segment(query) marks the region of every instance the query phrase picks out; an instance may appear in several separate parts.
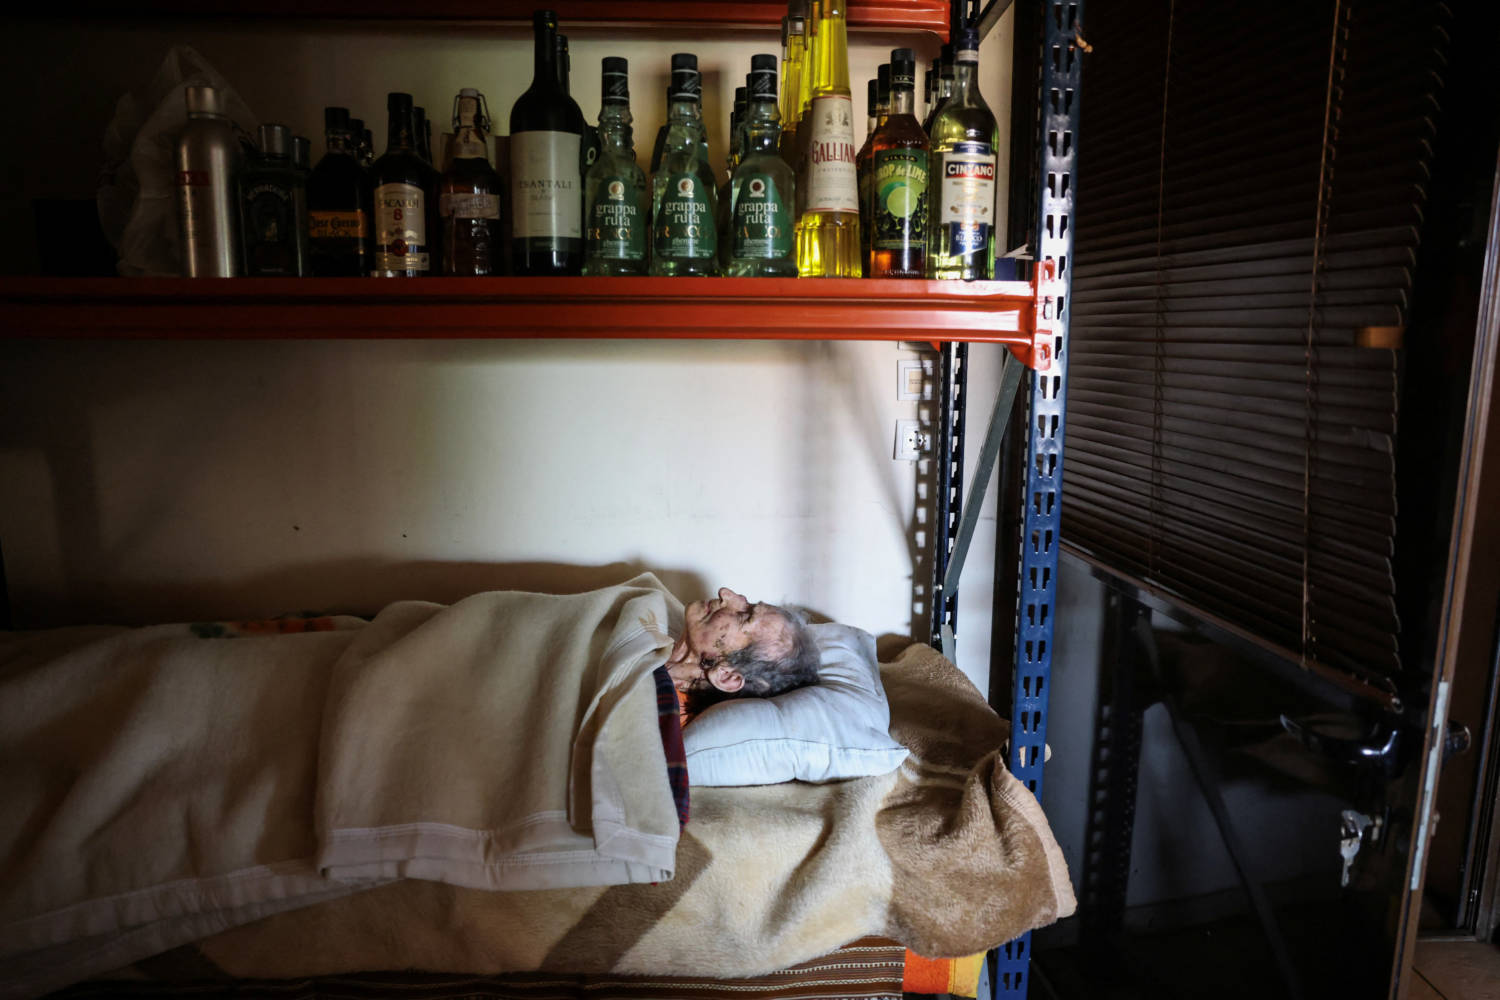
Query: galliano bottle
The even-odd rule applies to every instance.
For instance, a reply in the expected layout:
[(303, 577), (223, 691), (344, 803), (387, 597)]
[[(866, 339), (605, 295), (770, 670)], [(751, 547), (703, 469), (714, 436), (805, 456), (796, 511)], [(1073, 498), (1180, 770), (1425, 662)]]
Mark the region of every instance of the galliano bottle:
[(713, 170), (707, 160), (705, 132), (700, 108), (701, 82), (696, 56), (689, 54), (672, 55), (672, 89), (667, 131), (661, 165), (653, 178), (653, 228), (651, 274), (662, 276), (713, 276), (718, 272), (716, 216), (717, 196)]
[(441, 220), (443, 273), (452, 276), (490, 276), (502, 273), (504, 252), (501, 242), (501, 190), (499, 178), (488, 159), (490, 120), (484, 96), (474, 88), (463, 88), (456, 97), (453, 118), (454, 136), (451, 147), (451, 161), (441, 177), (439, 188), (439, 213)]
[(317, 276), (367, 276), (371, 268), (371, 229), (367, 206), (371, 198), (367, 176), (360, 164), (348, 109), (340, 107), (325, 108), (326, 151), (308, 179), (309, 249), (312, 273)]
[(797, 277), (794, 236), (795, 222), (793, 217), (795, 175), (779, 154), (780, 122), (776, 85), (776, 58), (773, 54), (752, 56), (752, 69), (748, 83), (748, 105), (742, 133), (742, 155), (734, 173), (731, 187), (729, 275), (735, 277)]
[(599, 118), (600, 154), (588, 173), (585, 184), (587, 195), (585, 276), (622, 276), (646, 274), (647, 267), (648, 204), (646, 176), (636, 160), (629, 100), (628, 63), (624, 58), (606, 57), (602, 66), (602, 106)]
[(220, 94), (212, 87), (191, 86), (184, 89), (188, 121), (177, 141), (174, 180), (176, 185), (182, 274), (188, 277), (233, 277), (240, 273), (237, 183), (243, 155), (232, 125), (223, 110)]
[(977, 77), (979, 39), (977, 29), (965, 28), (955, 33), (953, 93), (938, 109), (931, 131), (930, 177), (935, 189), (929, 216), (927, 276), (942, 279), (985, 280), (993, 275), (998, 130), (996, 120), (978, 92)]
[(806, 169), (806, 207), (797, 225), (797, 255), (801, 277), (858, 277), (862, 272), (860, 226), (853, 106), (850, 92), (845, 13), (846, 0), (826, 0), (818, 34), (815, 73), (807, 119), (802, 123), (809, 135)]
[(440, 273), (440, 260), (437, 251), (440, 229), (436, 191), (438, 177), (435, 170), (418, 154), (411, 94), (397, 92), (388, 95), (388, 144), (386, 152), (371, 167), (375, 212), (375, 250), (372, 274), (378, 277), (418, 277)]
[(584, 260), (582, 176), (580, 170), (584, 120), (580, 108), (560, 87), (556, 45), (557, 17), (551, 10), (534, 13), (534, 75), (530, 87), (514, 102), (510, 117), (510, 140), (512, 232), (512, 271), (519, 276), (581, 274)]

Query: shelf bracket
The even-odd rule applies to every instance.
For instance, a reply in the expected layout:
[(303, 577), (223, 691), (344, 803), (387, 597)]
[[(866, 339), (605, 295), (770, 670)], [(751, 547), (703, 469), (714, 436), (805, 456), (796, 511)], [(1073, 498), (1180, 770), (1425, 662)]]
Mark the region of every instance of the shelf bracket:
[(1047, 258), (1035, 265), (1032, 282), (1033, 294), (1030, 313), (1031, 343), (1025, 346), (1013, 346), (1009, 349), (1017, 359), (1037, 373), (1046, 373), (1052, 370), (1055, 361), (1058, 303), (1066, 288), (1066, 283), (1059, 278), (1057, 262)]

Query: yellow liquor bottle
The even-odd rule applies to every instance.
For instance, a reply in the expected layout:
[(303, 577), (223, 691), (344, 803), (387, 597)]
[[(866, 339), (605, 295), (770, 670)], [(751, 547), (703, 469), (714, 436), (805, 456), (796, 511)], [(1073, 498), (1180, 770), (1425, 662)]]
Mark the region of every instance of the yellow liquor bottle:
[(801, 87), (805, 62), (806, 6), (805, 0), (795, 0), (789, 5), (790, 13), (783, 21), (784, 35), (780, 108), (783, 126), (780, 142), (780, 155), (795, 172), (797, 167), (795, 161), (796, 133), (801, 114)]
[(824, 0), (816, 44), (809, 107), (798, 131), (807, 133), (807, 151), (804, 166), (806, 203), (797, 227), (797, 258), (800, 277), (859, 277), (862, 272), (859, 204), (853, 107), (849, 80), (845, 0)]

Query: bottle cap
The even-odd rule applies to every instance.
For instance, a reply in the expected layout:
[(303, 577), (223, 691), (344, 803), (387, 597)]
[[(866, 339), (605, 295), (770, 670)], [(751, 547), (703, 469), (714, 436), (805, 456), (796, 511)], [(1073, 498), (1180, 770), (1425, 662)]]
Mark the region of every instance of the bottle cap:
[(879, 65), (877, 73), (877, 100), (879, 104), (888, 105), (890, 96), (891, 84), (891, 68), (890, 63)]
[(914, 92), (915, 86), (916, 73), (915, 52), (910, 49), (896, 49), (891, 52), (890, 73), (890, 82), (892, 90), (902, 89)]
[(777, 56), (759, 53), (752, 57), (751, 72), (747, 79), (748, 100), (753, 101), (777, 100)]
[(971, 63), (978, 63), (979, 35), (977, 29), (970, 27), (965, 27), (954, 34), (953, 48), (956, 60)]
[(188, 86), (184, 92), (184, 96), (187, 112), (193, 114), (221, 116), (225, 114), (219, 92), (215, 88), (207, 86)]
[(294, 166), (304, 170), (310, 169), (310, 144), (308, 138), (294, 135), (291, 140), (292, 148), (292, 158)]
[(671, 84), (669, 94), (669, 100), (699, 100), (701, 96), (701, 79), (695, 54), (679, 53), (671, 57)]
[(357, 138), (363, 134), (364, 130), (364, 123), (363, 119), (350, 117), (348, 121), (348, 130)]
[(621, 57), (605, 57), (602, 62), (602, 89), (603, 102), (607, 104), (629, 104), (628, 71), (628, 60)]
[(291, 158), (292, 132), (287, 126), (271, 123), (259, 125), (258, 134), (259, 146), (262, 153), (268, 157)]
[(393, 92), (388, 94), (387, 106), (388, 112), (400, 114), (411, 113), (413, 106), (413, 98), (409, 93)]
[(558, 16), (554, 10), (534, 10), (533, 19), (534, 30), (538, 31), (555, 30), (558, 24)]
[(738, 117), (743, 117), (748, 104), (748, 78), (747, 81), (747, 86), (737, 87), (735, 91), (732, 113)]
[(349, 109), (341, 107), (325, 107), (324, 114), (325, 130), (331, 132), (348, 132), (350, 128)]
[(878, 80), (873, 78), (867, 82), (867, 117), (871, 117), (875, 116), (879, 98)]
[(419, 134), (425, 131), (426, 121), (426, 115), (425, 108), (421, 106), (413, 106), (412, 111), (415, 132)]
[(807, 0), (788, 0), (789, 17), (806, 19), (808, 12), (808, 5)]
[(465, 97), (478, 98), (482, 96), (476, 88), (466, 88), (460, 88), (459, 95), (461, 97)]

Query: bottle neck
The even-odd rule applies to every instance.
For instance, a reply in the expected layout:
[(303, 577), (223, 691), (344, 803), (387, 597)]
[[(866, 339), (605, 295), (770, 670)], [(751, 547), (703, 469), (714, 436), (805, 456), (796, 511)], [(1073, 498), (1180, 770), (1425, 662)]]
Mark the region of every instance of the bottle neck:
[(558, 68), (556, 50), (556, 28), (544, 28), (536, 31), (534, 42), (534, 72), (533, 87), (552, 90), (557, 86), (558, 76)]
[(951, 90), (947, 96), (959, 101), (968, 100), (973, 88), (974, 78), (977, 71), (977, 64), (969, 61), (956, 61), (954, 67), (954, 74)]
[(601, 108), (598, 127), (601, 146), (604, 150), (616, 154), (627, 154), (633, 156), (633, 120), (628, 103), (621, 104), (605, 103)]
[(915, 104), (914, 89), (894, 88), (891, 95), (891, 105), (889, 111), (889, 117), (901, 115), (913, 116)]
[(325, 134), (327, 153), (335, 155), (353, 155), (357, 153), (357, 144), (349, 132), (342, 129), (328, 130)]
[(876, 110), (875, 117), (877, 127), (885, 124), (889, 117), (892, 111), (891, 104), (891, 99), (889, 96), (885, 103), (878, 104)]
[(416, 148), (413, 131), (414, 127), (413, 116), (410, 111), (404, 112), (392, 111), (389, 116), (388, 129), (388, 141), (387, 152), (402, 151), (416, 153)]
[(701, 106), (696, 98), (673, 97), (669, 107), (669, 123), (678, 122), (689, 122), (701, 126), (702, 116)]
[(848, 65), (847, 30), (845, 14), (846, 0), (825, 0), (823, 14), (817, 39), (816, 75), (813, 84), (811, 96), (818, 97), (834, 95), (847, 96), (851, 94)]
[(774, 154), (778, 149), (781, 131), (781, 116), (776, 100), (752, 100), (743, 129), (743, 153), (745, 157), (759, 153)]

